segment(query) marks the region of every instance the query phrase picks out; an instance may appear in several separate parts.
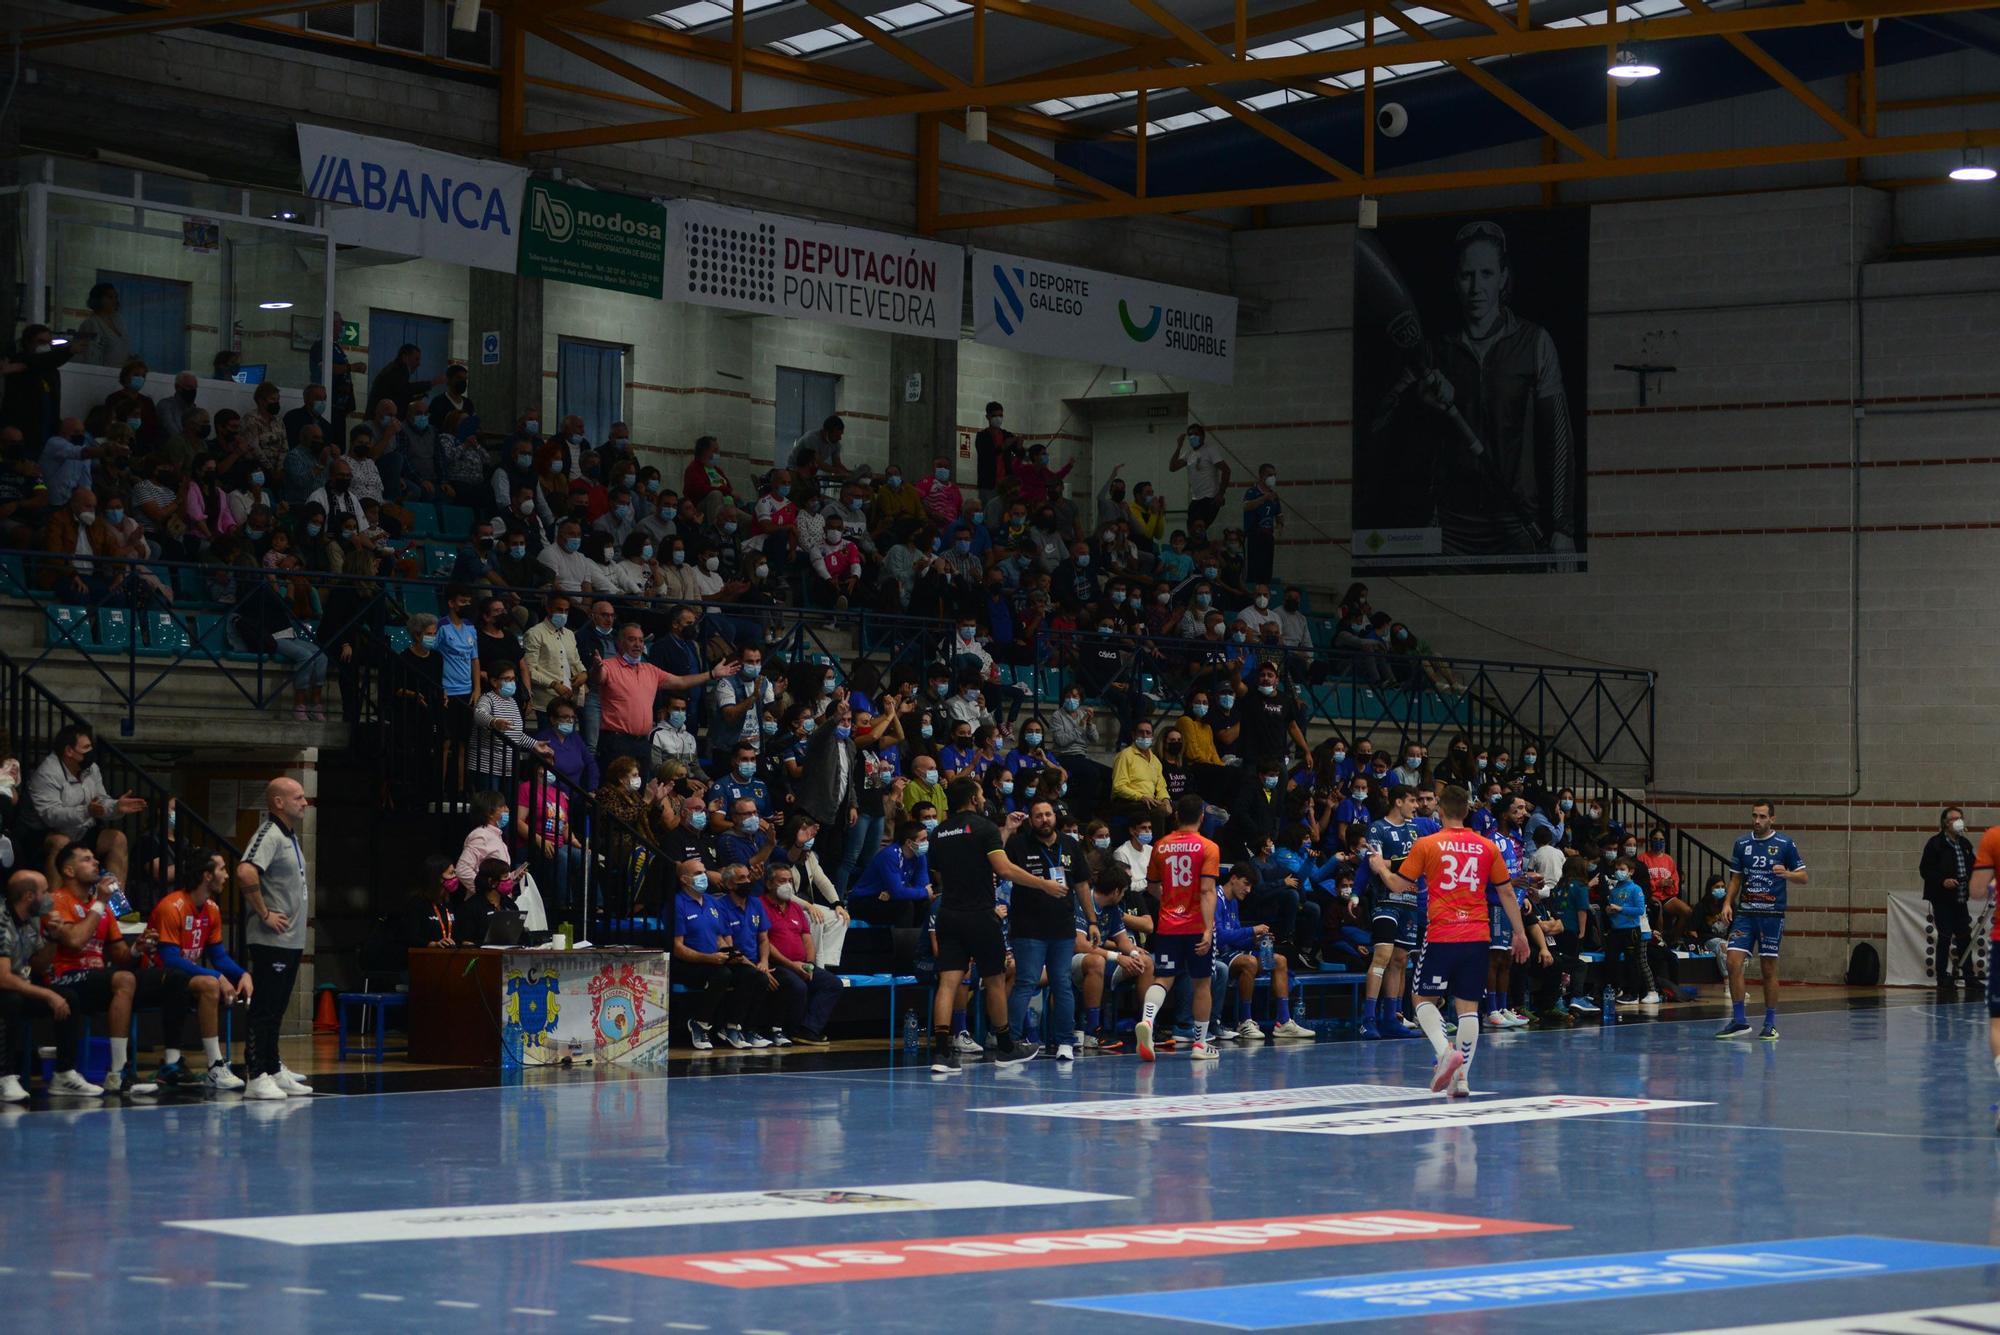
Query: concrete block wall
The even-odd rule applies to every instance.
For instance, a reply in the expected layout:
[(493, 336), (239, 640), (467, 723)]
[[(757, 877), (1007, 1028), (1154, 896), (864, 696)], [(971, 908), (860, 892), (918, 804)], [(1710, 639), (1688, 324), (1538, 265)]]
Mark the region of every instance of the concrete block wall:
[[(1989, 662), (2000, 642), (1999, 595), (1978, 573), (1991, 543), (2000, 263), (1982, 258), (1883, 260), (1893, 238), (1890, 201), (1873, 190), (1830, 189), (1702, 200), (1601, 205), (1593, 212), (1589, 384), (1590, 570), (1579, 577), (1371, 578), (1375, 604), (1409, 620), (1445, 653), (1642, 666), (1659, 672), (1656, 803), (1720, 849), (1745, 828), (1751, 793), (1772, 796), (1813, 870), (1788, 936), (1786, 975), (1827, 981), (1841, 975), (1853, 941), (1883, 938), (1885, 893), (1915, 888), (1914, 864), (1943, 804), (1962, 803), (1975, 829), (2000, 818), (2000, 798), (1979, 778), (1996, 739)], [(1347, 228), (1329, 225), (1238, 236), (1235, 289), (1267, 330), (1243, 338), (1244, 383), (1266, 403), (1331, 405), (1326, 431), (1259, 434), (1286, 477), (1330, 474), (1329, 504), (1293, 495), (1296, 510), (1327, 531), (1289, 533), (1280, 567), (1336, 590), (1347, 578), (1350, 350)], [(1644, 359), (1678, 365), (1638, 409), (1635, 380), (1612, 363)], [(1282, 350), (1301, 342), (1320, 355), (1295, 358)]]

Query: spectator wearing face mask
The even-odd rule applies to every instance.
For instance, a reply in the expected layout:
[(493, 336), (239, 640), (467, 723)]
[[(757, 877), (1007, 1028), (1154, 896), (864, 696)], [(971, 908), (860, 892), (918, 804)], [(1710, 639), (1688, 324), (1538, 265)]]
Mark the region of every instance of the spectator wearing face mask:
[(923, 925), (933, 893), (928, 861), (929, 832), (915, 819), (905, 819), (896, 827), (894, 840), (876, 852), (849, 890), (849, 901), (855, 914), (870, 924), (907, 928)]
[(769, 870), (762, 900), (768, 924), (769, 960), (780, 992), (772, 1011), (778, 1022), (772, 1031), (773, 1042), (781, 1046), (793, 1042), (822, 1047), (829, 1042), (826, 1032), (843, 987), (838, 976), (817, 966), (813, 930), (816, 922), (827, 923), (835, 919), (834, 911), (824, 905), (809, 904), (798, 896), (796, 873), (790, 866), (780, 865)]
[(578, 706), (571, 699), (555, 696), (543, 712), (543, 726), (535, 739), (548, 747), (548, 762), (552, 770), (574, 788), (593, 793), (600, 785), (599, 767), (593, 749), (581, 734)]
[(1954, 976), (1961, 978), (1969, 994), (1977, 985), (1974, 973), (1968, 891), (1975, 858), (1974, 847), (1965, 836), (1966, 826), (1962, 809), (1948, 806), (1940, 813), (1939, 830), (1924, 846), (1919, 865), (1923, 896), (1929, 906), (1937, 936), (1936, 981), (1939, 996), (1955, 996)]
[[(1643, 887), (1646, 891), (1654, 925), (1659, 929), (1662, 943), (1671, 946), (1681, 939), (1693, 910), (1682, 897), (1681, 873), (1669, 850), (1665, 829), (1653, 828), (1647, 832), (1644, 846), (1635, 857)], [(1630, 849), (1636, 845), (1628, 839), (1625, 846)]]
[(1243, 507), (1247, 579), (1257, 583), (1268, 583), (1272, 576), (1276, 541), (1283, 530), (1284, 506), (1277, 489), (1277, 474), (1273, 465), (1267, 463), (1261, 466), (1257, 484), (1245, 490)]

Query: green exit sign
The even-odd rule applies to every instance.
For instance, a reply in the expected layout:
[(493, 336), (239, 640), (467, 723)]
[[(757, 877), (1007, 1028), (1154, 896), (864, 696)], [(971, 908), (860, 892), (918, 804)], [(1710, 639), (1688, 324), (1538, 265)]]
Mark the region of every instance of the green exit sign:
[(1108, 393), (1115, 396), (1134, 395), (1137, 391), (1137, 382), (1133, 380), (1118, 380), (1109, 382)]
[(345, 321), (338, 326), (337, 343), (342, 346), (359, 346), (360, 327), (357, 321)]

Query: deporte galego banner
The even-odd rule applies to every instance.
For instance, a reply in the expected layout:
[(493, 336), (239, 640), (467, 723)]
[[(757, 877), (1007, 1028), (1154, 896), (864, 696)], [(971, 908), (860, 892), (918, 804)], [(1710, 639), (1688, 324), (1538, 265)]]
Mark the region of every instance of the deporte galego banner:
[(666, 293), (667, 299), (954, 341), (960, 332), (965, 253), (958, 247), (897, 235), (688, 200), (670, 203)]
[(973, 300), (976, 342), (1089, 362), (1226, 384), (1233, 382), (1238, 302), (1234, 297), (984, 250), (974, 251)]
[(333, 235), (338, 242), (512, 273), (516, 271), (522, 194), (528, 175), (527, 168), (438, 152), (403, 142), (302, 124), (296, 127), (305, 194), (335, 206), (330, 212)]

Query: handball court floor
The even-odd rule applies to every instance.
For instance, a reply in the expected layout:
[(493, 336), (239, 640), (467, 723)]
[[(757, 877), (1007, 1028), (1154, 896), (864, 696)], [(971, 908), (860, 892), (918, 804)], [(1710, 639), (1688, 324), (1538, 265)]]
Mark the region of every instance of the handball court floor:
[(894, 1054), (753, 1056), (662, 1072), (538, 1072), (515, 1084), (360, 1093), (366, 1082), (327, 1080), (310, 1100), (53, 1106), (4, 1113), (6, 1219), (0, 1269), (10, 1330), (559, 1331), (1091, 1331), (1318, 1328), (1361, 1322), (1370, 1330), (1680, 1332), (1782, 1325), (1785, 1331), (2000, 1331), (2000, 1156), (1984, 1004), (1935, 1005), (1925, 993), (1855, 998), (1788, 990), (1779, 1043), (1714, 1041), (1715, 1008), (1611, 1028), (1481, 1035), (1470, 1101), (1449, 1105), (1428, 1095), (1429, 1046), (1416, 1042), (1226, 1045), (1217, 1063), (1111, 1055), (940, 1078)]

